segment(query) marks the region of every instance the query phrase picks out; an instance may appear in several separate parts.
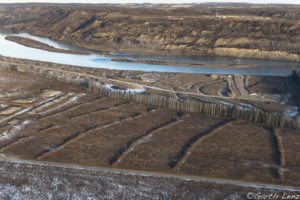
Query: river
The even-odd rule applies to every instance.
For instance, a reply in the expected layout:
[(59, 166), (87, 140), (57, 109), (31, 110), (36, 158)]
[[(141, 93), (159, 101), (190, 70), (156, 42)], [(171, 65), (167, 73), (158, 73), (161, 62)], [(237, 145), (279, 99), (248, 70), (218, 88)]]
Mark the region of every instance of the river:
[[(270, 76), (288, 76), (292, 74), (292, 69), (296, 68), (297, 64), (296, 62), (266, 60), (246, 59), (240, 59), (238, 66), (230, 66), (234, 58), (222, 57), (215, 57), (209, 56), (205, 57), (199, 56), (173, 56), (151, 55), (147, 55), (131, 53), (123, 53), (113, 52), (109, 54), (105, 54), (100, 52), (94, 52), (87, 55), (82, 55), (54, 52), (50, 52), (45, 50), (28, 47), (5, 39), (6, 36), (11, 35), (23, 37), (47, 44), (57, 49), (72, 50), (71, 46), (43, 37), (34, 36), (27, 33), (12, 34), (8, 33), (0, 33), (0, 55), (15, 58), (49, 62), (60, 64), (88, 67), (99, 68), (122, 70), (132, 70), (150, 72), (163, 72), (186, 73), (213, 74), (238, 74), (247, 75)], [(162, 61), (165, 63), (176, 63), (176, 65), (170, 65), (138, 63), (149, 60)], [(114, 61), (113, 58), (124, 58), (138, 62), (126, 62)], [(190, 66), (182, 65), (186, 63), (190, 64)], [(74, 47), (77, 51), (79, 49)]]

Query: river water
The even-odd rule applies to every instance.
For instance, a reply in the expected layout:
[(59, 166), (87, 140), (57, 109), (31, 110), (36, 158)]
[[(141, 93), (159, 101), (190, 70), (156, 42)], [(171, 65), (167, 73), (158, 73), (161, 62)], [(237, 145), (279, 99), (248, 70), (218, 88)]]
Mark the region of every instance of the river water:
[[(278, 61), (247, 59), (241, 59), (239, 63), (239, 67), (235, 66), (230, 66), (233, 60), (232, 58), (220, 57), (180, 56), (142, 55), (144, 54), (126, 53), (120, 53), (114, 52), (109, 54), (93, 53), (86, 55), (81, 55), (64, 53), (50, 52), (45, 50), (28, 47), (19, 44), (5, 39), (6, 36), (13, 35), (27, 38), (47, 44), (57, 49), (72, 50), (71, 46), (54, 41), (48, 38), (35, 36), (25, 33), (14, 34), (4, 33), (0, 33), (0, 55), (15, 58), (49, 62), (60, 64), (88, 67), (99, 68), (122, 70), (135, 70), (149, 72), (163, 72), (186, 73), (215, 74), (239, 74), (248, 75), (271, 76), (288, 76), (292, 73), (292, 69), (296, 68), (297, 62)], [(140, 61), (153, 60), (174, 63), (177, 65), (145, 64), (147, 63), (113, 61), (112, 58), (123, 58), (131, 60)], [(190, 66), (185, 66), (183, 63), (193, 64)], [(209, 66), (214, 64), (214, 67)], [(77, 51), (79, 49), (74, 47)]]

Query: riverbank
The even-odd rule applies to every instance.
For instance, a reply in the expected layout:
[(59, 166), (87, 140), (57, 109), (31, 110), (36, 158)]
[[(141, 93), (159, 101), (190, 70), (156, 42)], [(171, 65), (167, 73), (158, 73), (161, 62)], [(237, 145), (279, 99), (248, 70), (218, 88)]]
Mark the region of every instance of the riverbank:
[(64, 53), (69, 54), (84, 55), (88, 55), (88, 54), (81, 51), (67, 50), (55, 48), (48, 45), (44, 43), (40, 42), (27, 38), (16, 36), (6, 36), (5, 39), (10, 41), (15, 42), (21, 45), (25, 45), (24, 46), (33, 48), (40, 49), (52, 52)]
[[(164, 5), (146, 5), (150, 8), (145, 8), (133, 5), (122, 6), (116, 5), (96, 5), (92, 7), (88, 5), (83, 5), (79, 8), (71, 4), (65, 4), (58, 6), (54, 4), (32, 5), (26, 3), (26, 12), (22, 12), (12, 5), (5, 5), (1, 11), (0, 15), (7, 16), (0, 23), (2, 30), (21, 32), (26, 32), (91, 49), (109, 51), (134, 52), (168, 54), (205, 55), (231, 56), (243, 58), (250, 58), (280, 60), (299, 61), (300, 50), (298, 36), (299, 26), (298, 7), (288, 5), (283, 7), (276, 5), (267, 6), (263, 5), (259, 6), (250, 4), (219, 6), (215, 7), (208, 4), (195, 5), (186, 7), (175, 7)], [(268, 17), (260, 15), (268, 12)], [(219, 15), (215, 15), (217, 9)]]
[[(8, 36), (19, 36), (26, 39), (24, 40), (30, 39), (40, 43), (41, 41), (45, 45), (50, 45), (57, 50), (70, 51), (81, 51), (75, 46), (68, 45), (43, 37), (34, 36), (26, 33), (14, 34), (13, 35), (2, 33), (0, 36), (0, 45), (7, 47), (4, 49), (0, 49), (0, 55), (14, 58), (34, 60), (57, 63), (58, 64), (74, 65), (83, 67), (100, 68), (123, 70), (131, 70), (151, 72), (187, 73), (194, 74), (194, 73), (203, 74), (232, 74), (245, 75), (268, 76), (290, 76), (297, 63), (295, 62), (275, 61), (263, 60), (241, 59), (234, 59), (234, 60), (223, 57), (189, 57), (164, 56), (141, 54), (124, 54), (115, 52), (111, 52), (111, 55), (103, 54), (95, 52), (87, 55), (81, 54), (79, 55), (67, 53), (52, 52), (36, 48), (27, 48), (29, 47), (4, 39)], [(86, 49), (82, 49), (83, 53), (88, 52)]]
[[(196, 50), (187, 50), (183, 48), (181, 49), (175, 46), (169, 49), (158, 49), (134, 47), (127, 46), (121, 48), (117, 45), (105, 44), (98, 45), (75, 42), (77, 46), (91, 50), (108, 52), (112, 51), (116, 51), (124, 53), (140, 53), (158, 55), (156, 54), (165, 55), (170, 55), (201, 56), (205, 57), (206, 56), (219, 56), (226, 57), (234, 59), (235, 58), (244, 58), (266, 60), (283, 61), (287, 61), (298, 62), (300, 59), (300, 54), (295, 54), (289, 53), (285, 51), (270, 51), (258, 49), (237, 48), (227, 47), (205, 48), (200, 48)], [(69, 41), (65, 39), (62, 40), (57, 37), (55, 39), (59, 40), (62, 42), (71, 43), (75, 41)], [(42, 36), (48, 36), (43, 34)]]

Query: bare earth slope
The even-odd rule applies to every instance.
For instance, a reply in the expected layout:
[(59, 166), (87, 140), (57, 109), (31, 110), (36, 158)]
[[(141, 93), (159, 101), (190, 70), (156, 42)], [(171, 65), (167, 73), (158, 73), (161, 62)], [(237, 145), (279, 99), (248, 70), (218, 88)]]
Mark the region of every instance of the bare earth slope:
[(27, 4), (20, 6), (12, 4), (8, 5), (1, 4), (0, 9), (0, 25), (2, 29), (13, 31), (24, 31), (49, 37), (93, 49), (108, 50), (144, 51), (152, 52), (156, 51), (202, 55), (210, 54), (214, 55), (293, 60), (299, 60), (300, 48), (300, 25), (299, 6), (279, 6), (274, 5), (264, 6), (242, 4), (224, 5), (205, 4), (180, 7), (161, 5), (146, 5), (142, 6), (134, 5), (119, 6), (115, 5), (81, 5)]

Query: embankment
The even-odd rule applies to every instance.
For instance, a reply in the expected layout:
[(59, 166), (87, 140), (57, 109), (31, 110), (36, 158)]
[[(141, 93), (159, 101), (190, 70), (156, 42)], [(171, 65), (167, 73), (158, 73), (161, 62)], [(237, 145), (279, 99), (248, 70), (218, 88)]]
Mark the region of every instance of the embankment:
[(128, 5), (124, 6), (116, 5), (84, 5), (76, 6), (72, 4), (53, 5), (35, 5), (27, 4), (21, 6), (7, 5), (0, 9), (0, 26), (2, 30), (17, 32), (26, 32), (91, 49), (110, 51), (122, 51), (127, 52), (131, 51), (147, 53), (200, 55), (214, 55), (266, 59), (298, 61), (300, 57), (300, 42), (299, 37), (300, 27), (299, 6), (293, 5), (282, 6), (278, 5), (259, 6), (250, 4), (221, 6), (213, 6), (206, 4), (174, 7), (170, 5)]

